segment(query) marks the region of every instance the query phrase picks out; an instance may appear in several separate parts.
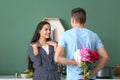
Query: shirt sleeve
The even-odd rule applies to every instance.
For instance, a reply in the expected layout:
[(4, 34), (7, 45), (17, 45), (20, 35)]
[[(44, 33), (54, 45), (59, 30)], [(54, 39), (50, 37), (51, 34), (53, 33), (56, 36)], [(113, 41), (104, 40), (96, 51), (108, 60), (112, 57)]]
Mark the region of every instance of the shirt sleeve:
[(96, 35), (96, 49), (97, 49), (104, 46), (101, 40), (97, 34)]
[(58, 42), (58, 45), (65, 47), (66, 47), (66, 37), (67, 37), (65, 33), (65, 31), (60, 38)]

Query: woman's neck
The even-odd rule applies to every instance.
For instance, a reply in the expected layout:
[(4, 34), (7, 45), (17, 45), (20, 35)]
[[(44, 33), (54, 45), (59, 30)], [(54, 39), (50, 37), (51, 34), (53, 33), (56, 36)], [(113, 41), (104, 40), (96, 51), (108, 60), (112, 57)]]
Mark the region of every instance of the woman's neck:
[(41, 39), (41, 37), (38, 41), (42, 46), (46, 45), (46, 39)]

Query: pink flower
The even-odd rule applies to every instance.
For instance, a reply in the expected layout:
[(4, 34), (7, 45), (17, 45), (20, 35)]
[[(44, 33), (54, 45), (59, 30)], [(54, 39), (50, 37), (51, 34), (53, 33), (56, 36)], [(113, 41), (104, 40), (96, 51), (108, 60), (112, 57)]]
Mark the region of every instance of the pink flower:
[(81, 49), (80, 52), (81, 60), (84, 62), (94, 62), (98, 60), (99, 60), (99, 56), (97, 52), (98, 51), (93, 51), (86, 47), (85, 47)]
[(97, 51), (94, 51), (87, 47), (83, 47), (82, 49), (77, 50), (74, 54), (74, 58), (76, 62), (81, 62), (82, 61), (83, 62), (80, 66), (82, 69), (83, 70), (80, 74), (85, 76), (85, 80), (89, 80), (90, 72), (88, 63), (89, 65), (91, 62), (95, 62), (99, 60), (99, 53), (98, 55)]

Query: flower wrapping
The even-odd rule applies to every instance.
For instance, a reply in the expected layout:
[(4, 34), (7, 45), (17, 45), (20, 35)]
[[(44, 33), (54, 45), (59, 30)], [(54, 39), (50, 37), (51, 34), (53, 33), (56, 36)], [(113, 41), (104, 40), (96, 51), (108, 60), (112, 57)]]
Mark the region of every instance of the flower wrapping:
[(83, 75), (85, 80), (89, 80), (90, 75), (90, 71), (89, 64), (93, 64), (91, 63), (95, 62), (99, 60), (99, 53), (98, 55), (97, 51), (92, 51), (90, 48), (86, 47), (81, 48), (83, 49), (79, 49), (74, 53), (74, 57), (75, 61), (80, 63), (81, 62), (82, 62), (80, 66), (82, 69), (82, 73), (81, 71), (80, 75)]

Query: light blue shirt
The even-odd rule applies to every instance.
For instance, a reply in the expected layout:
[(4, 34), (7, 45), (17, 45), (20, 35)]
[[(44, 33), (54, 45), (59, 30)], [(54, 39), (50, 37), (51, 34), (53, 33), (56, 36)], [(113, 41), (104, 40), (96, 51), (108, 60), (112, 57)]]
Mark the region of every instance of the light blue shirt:
[[(60, 39), (59, 40), (58, 45), (63, 46), (66, 50), (67, 53), (66, 56), (69, 60), (70, 59), (74, 60), (74, 56), (73, 55), (75, 51), (84, 47), (88, 47), (92, 50), (95, 50), (103, 46), (102, 42), (96, 33), (93, 32), (85, 28), (73, 28), (69, 30), (64, 32)], [(65, 80), (77, 80), (81, 79), (81, 76), (78, 74), (81, 72), (81, 68), (77, 67), (79, 66), (71, 65), (67, 65), (67, 79)], [(95, 75), (94, 78), (95, 80)]]

